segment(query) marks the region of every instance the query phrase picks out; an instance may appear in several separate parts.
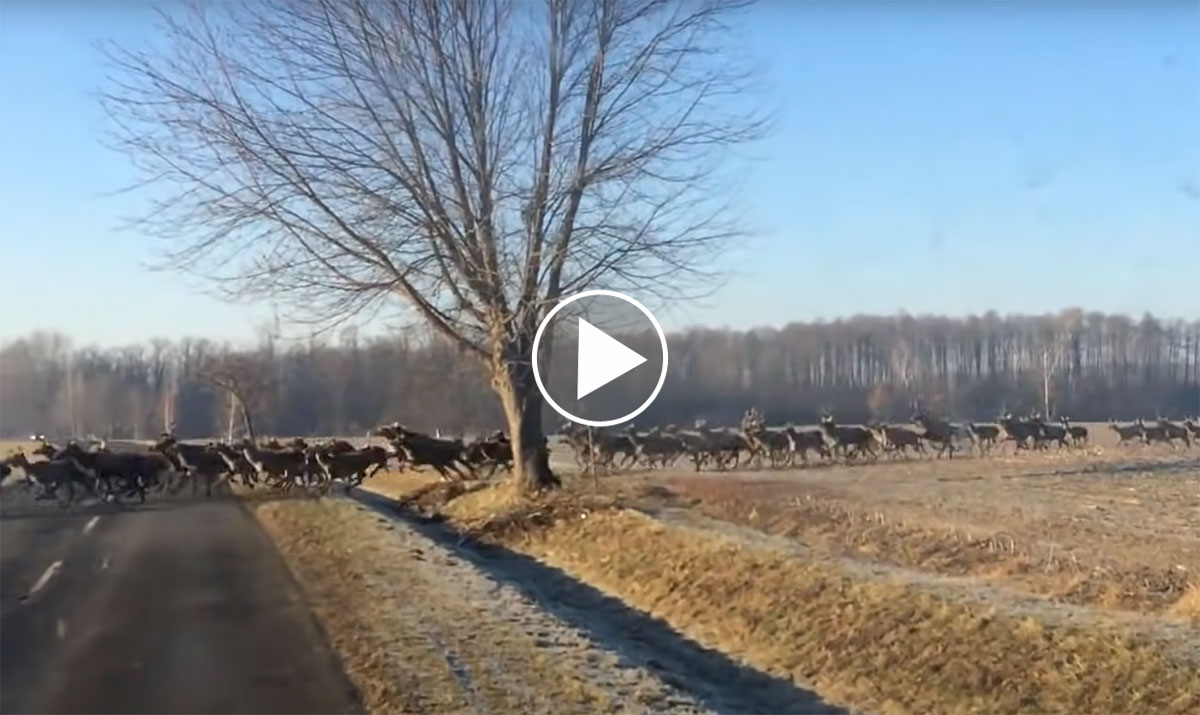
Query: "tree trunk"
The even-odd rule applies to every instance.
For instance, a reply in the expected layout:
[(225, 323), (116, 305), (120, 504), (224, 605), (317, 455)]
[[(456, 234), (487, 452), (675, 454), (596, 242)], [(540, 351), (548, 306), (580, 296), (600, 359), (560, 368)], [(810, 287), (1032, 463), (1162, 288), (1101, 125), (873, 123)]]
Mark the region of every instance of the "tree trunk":
[(174, 422), (172, 393), (169, 387), (163, 391), (163, 404), (162, 408), (163, 422), (163, 433), (174, 433)]
[(1043, 411), (1044, 409), (1043, 419), (1049, 422), (1050, 418), (1050, 354), (1048, 349), (1043, 352)]
[(521, 350), (519, 344), (504, 350), (504, 356), (495, 360), (493, 366), (493, 387), (501, 401), (506, 418), (513, 456), (513, 476), (521, 492), (530, 494), (561, 486), (561, 479), (550, 470), (549, 449), (541, 424), (543, 399), (537, 387), (529, 356), (532, 350)]
[(233, 434), (236, 415), (239, 402), (231, 390), (227, 395), (228, 401), (228, 409), (226, 431), (226, 444), (233, 444)]
[(252, 418), (248, 407), (246, 401), (238, 391), (234, 393), (237, 402), (240, 404), (247, 437), (252, 443), (257, 443), (256, 435)]

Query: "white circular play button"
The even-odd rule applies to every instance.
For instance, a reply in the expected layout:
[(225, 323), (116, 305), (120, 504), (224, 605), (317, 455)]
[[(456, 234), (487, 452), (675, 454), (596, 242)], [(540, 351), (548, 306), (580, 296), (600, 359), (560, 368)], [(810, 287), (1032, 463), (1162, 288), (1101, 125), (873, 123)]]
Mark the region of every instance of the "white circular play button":
[(547, 403), (567, 420), (594, 427), (612, 426), (630, 421), (652, 404), (663, 387), (667, 372), (667, 342), (661, 326), (650, 311), (640, 302), (624, 294), (607, 290), (590, 290), (573, 295), (560, 301), (539, 325), (533, 345), (535, 381)]

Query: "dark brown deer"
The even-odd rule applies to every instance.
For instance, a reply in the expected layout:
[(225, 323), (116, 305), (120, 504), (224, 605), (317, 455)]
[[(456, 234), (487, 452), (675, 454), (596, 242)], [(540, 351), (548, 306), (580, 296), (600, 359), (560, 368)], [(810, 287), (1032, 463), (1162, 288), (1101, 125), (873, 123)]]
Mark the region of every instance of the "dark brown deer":
[(937, 447), (937, 457), (940, 458), (944, 455), (951, 459), (956, 449), (954, 442), (956, 431), (950, 422), (932, 416), (922, 412), (913, 415), (912, 421), (924, 430), (922, 437)]
[(835, 422), (832, 415), (826, 414), (821, 417), (820, 427), (824, 435), (828, 448), (835, 454), (840, 453), (845, 459), (849, 460), (858, 455), (865, 455), (877, 460), (878, 455), (874, 449), (877, 445), (874, 434), (867, 428), (857, 425), (840, 425)]
[(823, 431), (819, 429), (797, 429), (789, 424), (784, 428), (792, 441), (794, 453), (799, 455), (803, 464), (808, 465), (807, 453), (810, 451), (814, 452), (823, 459), (828, 459), (832, 456), (827, 445)]
[(1072, 424), (1069, 418), (1065, 416), (1060, 416), (1060, 421), (1062, 425), (1066, 430), (1071, 441), (1076, 447), (1082, 447), (1087, 445), (1089, 438), (1089, 434), (1087, 428), (1083, 426)]
[(978, 424), (968, 421), (965, 426), (968, 435), (972, 442), (977, 448), (981, 455), (986, 454), (990, 449), (996, 445), (1001, 436), (1002, 430), (1000, 426), (996, 424)]
[(1136, 422), (1126, 425), (1121, 425), (1111, 418), (1108, 422), (1108, 427), (1118, 435), (1118, 447), (1132, 441), (1142, 439), (1142, 433), (1140, 425)]

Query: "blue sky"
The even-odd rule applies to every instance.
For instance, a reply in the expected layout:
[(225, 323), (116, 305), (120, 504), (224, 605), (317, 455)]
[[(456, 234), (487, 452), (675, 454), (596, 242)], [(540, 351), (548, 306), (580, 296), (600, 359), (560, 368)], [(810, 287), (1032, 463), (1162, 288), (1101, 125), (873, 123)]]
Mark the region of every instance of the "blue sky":
[[(778, 118), (775, 135), (754, 149), (744, 208), (757, 229), (751, 257), (739, 263), (728, 285), (710, 299), (665, 310), (659, 317), (668, 328), (695, 323), (740, 327), (868, 313), (1046, 312), (1076, 305), (1097, 310), (1200, 318), (1200, 88), (1200, 2), (1026, 2), (946, 3), (767, 2), (751, 13), (746, 35), (765, 62)], [(104, 195), (133, 177), (125, 161), (97, 143), (105, 123), (92, 95), (104, 81), (92, 42), (102, 38), (138, 41), (149, 36), (151, 16), (143, 2), (44, 2), (5, 2), (0, 11), (0, 252), (6, 268), (0, 340), (41, 328), (62, 330), (87, 343), (120, 344), (157, 336), (247, 339), (272, 312), (267, 306), (221, 304), (177, 276), (145, 271), (155, 246), (142, 236), (114, 230), (120, 215), (137, 208), (134, 197)]]

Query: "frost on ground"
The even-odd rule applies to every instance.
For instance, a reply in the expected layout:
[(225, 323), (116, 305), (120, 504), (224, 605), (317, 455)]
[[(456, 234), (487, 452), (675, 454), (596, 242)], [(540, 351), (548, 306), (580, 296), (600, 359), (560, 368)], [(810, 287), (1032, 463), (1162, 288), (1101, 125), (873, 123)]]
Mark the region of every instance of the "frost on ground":
[[(773, 534), (704, 514), (705, 494), (674, 495), (659, 476), (633, 490), (623, 477), (613, 477), (595, 493), (591, 485), (577, 485), (530, 502), (513, 502), (499, 489), (413, 489), (392, 494), (409, 509), (447, 519), (443, 527), (536, 559), (668, 624), (676, 632), (798, 687), (813, 688), (828, 701), (877, 713), (1145, 712), (1200, 713), (1200, 673), (1193, 657), (1196, 630), (1180, 619), (1158, 621), (1154, 615), (1092, 612), (1074, 603), (1054, 603), (1002, 581), (993, 583), (869, 559), (866, 554), (829, 549), (821, 541)], [(708, 479), (717, 483), (739, 479), (731, 472)], [(830, 482), (852, 470), (828, 470)], [(771, 502), (760, 498), (749, 509), (765, 509)], [(734, 711), (772, 712), (771, 708), (730, 709)], [(404, 486), (381, 482), (367, 488)], [(786, 475), (797, 482), (809, 475)]]
[[(680, 713), (709, 712), (690, 692), (698, 692), (673, 674), (659, 671), (660, 663), (642, 661), (598, 644), (591, 636), (547, 612), (518, 589), (493, 578), (403, 522), (394, 521), (349, 500), (329, 499), (317, 501), (278, 501), (254, 505), (257, 516), (274, 539), (371, 712), (465, 712), (488, 713), (539, 712), (631, 712)], [(798, 701), (773, 703), (776, 710), (812, 704)], [(648, 633), (628, 632), (623, 635), (632, 641), (650, 637)]]

